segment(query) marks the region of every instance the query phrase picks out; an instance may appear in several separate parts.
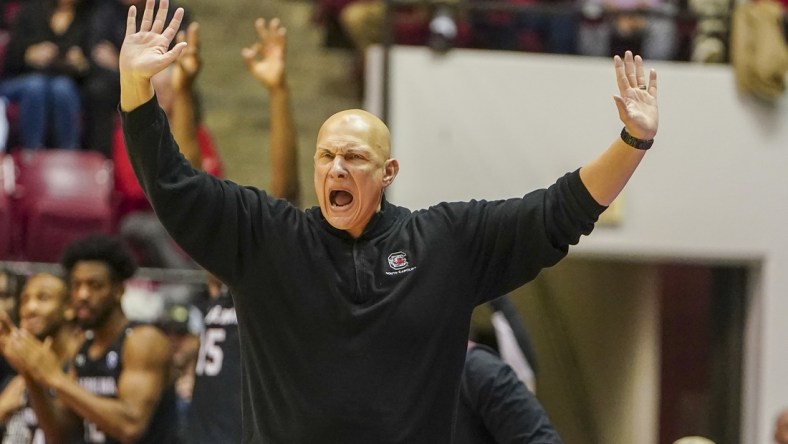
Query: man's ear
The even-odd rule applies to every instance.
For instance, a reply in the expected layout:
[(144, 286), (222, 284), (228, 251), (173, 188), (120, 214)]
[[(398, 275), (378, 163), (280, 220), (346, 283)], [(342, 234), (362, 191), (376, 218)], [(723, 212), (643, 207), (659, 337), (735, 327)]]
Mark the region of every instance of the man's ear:
[(125, 292), (125, 285), (122, 283), (117, 283), (113, 284), (113, 295), (115, 300), (120, 304), (122, 300), (122, 298)]
[(397, 175), (399, 170), (398, 160), (394, 159), (388, 159), (384, 165), (384, 171), (383, 182), (384, 188), (389, 186)]

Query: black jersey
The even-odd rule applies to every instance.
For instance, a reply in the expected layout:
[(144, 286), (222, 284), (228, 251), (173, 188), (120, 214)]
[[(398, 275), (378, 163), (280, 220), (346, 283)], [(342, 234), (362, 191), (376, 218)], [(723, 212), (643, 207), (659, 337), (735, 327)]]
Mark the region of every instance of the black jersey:
[(16, 412), (7, 419), (4, 429), (2, 439), (3, 443), (46, 444), (44, 433), (38, 426), (37, 418), (35, 413), (29, 405), (29, 401), (25, 393), (25, 406)]
[(189, 444), (241, 443), (241, 387), (240, 346), (235, 308), (230, 294), (224, 290), (219, 297), (212, 301), (205, 311), (205, 327), (201, 335), (199, 354), (195, 370), (195, 381), (189, 415), (187, 434)]
[[(90, 359), (88, 351), (93, 341), (92, 332), (86, 332), (86, 338), (74, 359), (74, 365), (80, 386), (92, 393), (105, 397), (117, 398), (118, 380), (123, 368), (123, 347), (127, 336), (134, 327), (130, 326), (124, 330), (102, 356), (96, 359)], [(136, 443), (165, 444), (177, 443), (177, 418), (174, 387), (170, 384), (165, 390), (155, 411), (152, 416), (147, 430), (141, 439)], [(93, 423), (85, 420), (83, 443), (119, 443), (119, 441), (108, 436)]]

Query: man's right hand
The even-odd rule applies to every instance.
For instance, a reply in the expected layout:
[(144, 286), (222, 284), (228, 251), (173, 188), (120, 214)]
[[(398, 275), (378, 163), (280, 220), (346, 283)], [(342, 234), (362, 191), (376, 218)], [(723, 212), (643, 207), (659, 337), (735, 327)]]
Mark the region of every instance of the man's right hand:
[(119, 57), (119, 65), (121, 81), (121, 108), (125, 111), (130, 111), (148, 101), (153, 95), (153, 90), (150, 84), (150, 78), (174, 62), (186, 46), (186, 42), (177, 43), (172, 49), (168, 50), (169, 45), (175, 37), (182, 21), (184, 13), (183, 8), (178, 8), (169, 24), (165, 27), (169, 0), (160, 0), (159, 8), (154, 19), (154, 12), (155, 0), (147, 0), (139, 30), (136, 29), (136, 6), (131, 6), (128, 13), (126, 33)]

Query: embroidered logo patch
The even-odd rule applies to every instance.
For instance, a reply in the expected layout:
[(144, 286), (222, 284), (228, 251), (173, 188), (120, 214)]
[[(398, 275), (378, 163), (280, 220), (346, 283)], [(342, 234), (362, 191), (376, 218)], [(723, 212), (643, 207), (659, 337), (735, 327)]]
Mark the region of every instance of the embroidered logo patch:
[(385, 274), (392, 276), (410, 272), (416, 269), (416, 266), (412, 265), (408, 260), (406, 253), (402, 251), (399, 251), (392, 253), (388, 256), (387, 260), (390, 267), (393, 271), (385, 271)]
[(403, 252), (400, 251), (392, 253), (388, 256), (388, 262), (391, 268), (395, 270), (399, 270), (404, 268), (408, 266), (407, 255)]

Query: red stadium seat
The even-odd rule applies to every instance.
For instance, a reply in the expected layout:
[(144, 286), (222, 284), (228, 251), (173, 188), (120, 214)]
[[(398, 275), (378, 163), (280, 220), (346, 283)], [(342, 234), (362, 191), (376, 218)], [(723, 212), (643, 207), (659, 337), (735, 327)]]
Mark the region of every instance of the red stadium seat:
[(112, 180), (112, 164), (97, 152), (48, 149), (44, 150), (21, 150), (18, 154), (20, 170), (16, 195), (16, 206), (19, 210), (24, 228), (22, 249), (24, 258), (31, 261), (56, 262), (65, 246), (72, 241), (94, 232), (110, 233), (113, 229)]
[(11, 258), (12, 246), (12, 240), (11, 205), (10, 196), (14, 189), (15, 185), (15, 168), (11, 156), (0, 154), (0, 259), (6, 260)]

